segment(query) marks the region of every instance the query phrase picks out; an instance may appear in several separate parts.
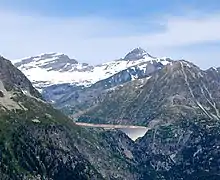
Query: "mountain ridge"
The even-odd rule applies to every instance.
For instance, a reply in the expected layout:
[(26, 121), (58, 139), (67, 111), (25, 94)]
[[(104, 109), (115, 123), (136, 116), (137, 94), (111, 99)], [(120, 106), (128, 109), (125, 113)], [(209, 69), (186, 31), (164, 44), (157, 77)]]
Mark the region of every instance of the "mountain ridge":
[[(100, 116), (104, 121), (96, 119), (99, 123), (107, 123), (109, 118), (109, 122), (112, 122), (113, 118), (118, 123), (122, 122), (127, 119), (127, 124), (132, 116), (136, 122), (140, 122), (144, 123), (144, 119), (149, 118), (149, 116), (154, 116), (157, 114), (147, 114), (147, 112), (156, 112), (156, 109), (152, 109), (149, 107), (155, 108), (155, 103), (158, 102), (162, 103), (166, 102), (170, 104), (168, 99), (177, 101), (181, 102), (185, 98), (190, 98), (196, 102), (192, 102), (194, 107), (196, 106), (205, 113), (209, 116), (213, 118), (219, 118), (219, 113), (216, 107), (217, 102), (212, 102), (211, 94), (207, 88), (204, 84), (209, 86), (213, 86), (211, 78), (215, 77), (208, 73), (210, 71), (203, 71), (193, 64), (183, 60), (179, 61), (176, 61), (160, 70), (155, 72), (151, 77), (138, 80), (135, 82), (131, 82), (121, 87), (117, 90), (109, 93), (107, 95), (98, 106), (96, 105), (95, 109), (92, 110), (97, 112), (92, 116), (96, 117)], [(166, 88), (163, 93), (170, 93), (170, 97), (167, 97), (167, 99), (157, 99), (160, 97), (155, 93), (160, 91)], [(207, 100), (208, 105), (213, 112), (211, 114), (206, 111), (203, 107), (200, 100)], [(154, 99), (153, 103), (148, 105), (147, 110), (145, 107), (145, 99), (150, 102)], [(169, 84), (171, 79), (176, 82), (176, 86), (171, 84), (167, 85), (167, 81)], [(176, 90), (180, 91), (183, 95), (181, 100), (181, 96), (176, 92)], [(196, 90), (195, 83), (197, 83), (200, 88)], [(205, 96), (197, 101), (196, 99), (201, 97), (202, 95)], [(158, 110), (159, 113), (161, 110), (161, 104)], [(182, 85), (177, 81), (181, 81), (184, 85)], [(193, 90), (194, 88), (196, 93), (194, 96)], [(197, 90), (201, 92), (201, 94), (197, 94)], [(175, 88), (178, 89), (172, 91), (170, 90)], [(115, 114), (113, 112), (117, 113), (111, 117), (111, 114)], [(216, 84), (219, 81), (215, 79)], [(187, 97), (184, 96), (187, 91)], [(90, 121), (88, 118), (88, 122), (92, 122), (93, 120)], [(157, 79), (159, 75), (161, 79)], [(178, 88), (182, 86), (182, 90)], [(161, 88), (156, 86), (161, 85)], [(208, 82), (207, 78), (211, 80)], [(88, 111), (85, 115), (90, 113)], [(162, 84), (166, 85), (167, 86), (162, 86)], [(185, 92), (181, 92), (183, 89)], [(171, 97), (173, 93), (174, 97)], [(131, 121), (130, 123), (136, 123)], [(145, 125), (143, 124), (137, 124), (140, 125)], [(188, 81), (189, 78), (191, 82)], [(192, 105), (189, 105), (190, 108)], [(146, 79), (146, 81), (142, 80)]]
[[(173, 60), (166, 58), (157, 58), (152, 56), (141, 48), (136, 48), (131, 51), (123, 58), (98, 65), (94, 66), (91, 66), (87, 64), (79, 64), (76, 60), (72, 60), (67, 56), (61, 53), (59, 54), (54, 53), (28, 58), (14, 64), (30, 78), (34, 86), (40, 90), (43, 97), (55, 107), (61, 110), (68, 115), (72, 116), (73, 114), (83, 110), (88, 107), (92, 106), (94, 101), (96, 102), (105, 95), (106, 91), (119, 85), (137, 79), (148, 76), (152, 73), (162, 68), (166, 65), (173, 62)], [(66, 63), (70, 68), (66, 68)], [(73, 62), (72, 64), (67, 62)]]
[[(108, 78), (113, 75), (121, 71), (134, 66), (144, 65), (144, 63), (155, 61), (163, 63), (161, 64), (166, 64), (170, 61), (165, 58), (156, 58), (150, 55), (140, 48), (136, 48), (130, 52), (123, 58), (116, 60), (93, 66), (86, 63), (80, 63), (75, 60), (70, 58), (66, 55), (61, 53), (42, 54), (38, 56), (30, 57), (15, 61), (14, 65), (22, 71), (34, 84), (36, 88), (40, 89), (51, 85), (68, 83), (77, 85), (78, 86), (82, 85), (89, 86), (101, 80)], [(62, 79), (59, 77), (62, 76)], [(42, 76), (39, 75), (42, 74)]]
[[(66, 83), (64, 87), (59, 86), (59, 91), (51, 93), (57, 95), (67, 88), (69, 94), (64, 94), (61, 98), (65, 97), (63, 101), (73, 107), (72, 111), (83, 110), (76, 120), (80, 122), (111, 124), (141, 125), (149, 128), (145, 135), (134, 142), (120, 131), (78, 127), (69, 119), (41, 99), (32, 87), (30, 81), (10, 64), (6, 66), (9, 61), (3, 61), (1, 67), (8, 67), (0, 69), (0, 80), (4, 80), (2, 92), (0, 100), (4, 98), (5, 94), (13, 91), (11, 99), (23, 108), (0, 108), (0, 157), (4, 160), (0, 165), (0, 178), (5, 180), (10, 179), (50, 179), (59, 180), (74, 177), (78, 180), (98, 179), (125, 180), (144, 180), (149, 179), (156, 180), (191, 179), (189, 180), (208, 179), (214, 180), (219, 179), (220, 169), (218, 165), (220, 157), (219, 153), (220, 141), (220, 78), (219, 69), (211, 68), (207, 70), (202, 70), (192, 63), (184, 60), (174, 61), (170, 60), (166, 65), (151, 59), (150, 64), (141, 69), (130, 67), (94, 84), (89, 87), (81, 86), (70, 86)], [(7, 88), (4, 86), (9, 83)]]

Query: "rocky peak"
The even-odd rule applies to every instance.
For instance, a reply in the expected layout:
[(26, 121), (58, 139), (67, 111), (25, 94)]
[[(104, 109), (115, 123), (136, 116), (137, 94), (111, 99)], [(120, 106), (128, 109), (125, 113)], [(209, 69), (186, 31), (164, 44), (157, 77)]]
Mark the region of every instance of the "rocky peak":
[(205, 71), (206, 73), (207, 74), (216, 80), (220, 82), (220, 68), (216, 68), (212, 67), (210, 68)]
[(30, 57), (22, 59), (14, 64), (17, 67), (27, 66), (29, 63), (31, 67), (38, 66), (38, 67), (50, 70), (57, 71), (62, 71), (70, 69), (74, 66), (78, 64), (78, 62), (74, 59), (69, 58), (67, 55), (60, 53), (45, 53), (47, 54), (43, 54), (36, 56)]
[(0, 56), (0, 80), (2, 83), (2, 84), (7, 91), (21, 91), (26, 92), (31, 95), (36, 97), (39, 98), (41, 97), (40, 93), (33, 87), (31, 83), (25, 76), (22, 72), (12, 65), (12, 63), (8, 60)]
[(219, 73), (220, 72), (220, 68), (210, 67), (212, 68), (207, 69), (207, 72), (212, 72)]
[(139, 48), (136, 48), (129, 52), (124, 58), (124, 60), (132, 60), (130, 61), (134, 60), (145, 59), (146, 57), (150, 57), (153, 58), (152, 56), (143, 49), (141, 47), (137, 47)]
[(168, 64), (167, 68), (166, 66), (165, 68), (170, 70), (171, 71), (176, 72), (174, 71), (179, 71), (183, 69), (189, 69), (197, 71), (201, 71), (200, 68), (192, 63), (185, 60), (178, 60), (176, 61), (172, 61), (172, 63)]

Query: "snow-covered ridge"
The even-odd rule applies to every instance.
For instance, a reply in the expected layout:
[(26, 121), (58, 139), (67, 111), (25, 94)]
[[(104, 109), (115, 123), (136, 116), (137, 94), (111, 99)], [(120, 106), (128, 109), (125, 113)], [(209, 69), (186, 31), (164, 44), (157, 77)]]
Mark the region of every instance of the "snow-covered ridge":
[(155, 62), (159, 62), (164, 65), (165, 65), (171, 62), (169, 58), (157, 58), (150, 55), (140, 48), (137, 48), (127, 54), (124, 58), (94, 66), (89, 65), (85, 63), (80, 63), (75, 60), (70, 58), (66, 55), (61, 53), (52, 53), (42, 54), (37, 56), (20, 59), (21, 60), (12, 61), (16, 67), (17, 67), (30, 79), (36, 88), (41, 89), (48, 86), (56, 84), (70, 83), (71, 84), (88, 86), (95, 83), (99, 81), (107, 78), (119, 72), (128, 68), (137, 66), (142, 69), (146, 67), (149, 63), (152, 64)]

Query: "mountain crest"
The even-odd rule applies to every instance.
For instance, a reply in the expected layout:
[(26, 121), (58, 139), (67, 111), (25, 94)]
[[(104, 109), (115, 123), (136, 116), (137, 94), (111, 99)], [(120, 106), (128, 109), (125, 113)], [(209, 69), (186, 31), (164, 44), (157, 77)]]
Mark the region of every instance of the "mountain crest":
[(143, 48), (139, 47), (137, 48), (136, 48), (129, 52), (124, 58), (124, 60), (132, 60), (130, 61), (136, 60), (145, 59), (146, 57), (155, 58), (148, 53)]
[(48, 66), (54, 70), (59, 70), (66, 66), (67, 64), (70, 65), (74, 65), (79, 63), (74, 59), (69, 58), (67, 55), (60, 53), (44, 53), (46, 54), (41, 54), (36, 56), (25, 58), (24, 58), (20, 60), (14, 64), (17, 67), (21, 67), (19, 66), (31, 63), (35, 64), (44, 68), (48, 68), (47, 65), (50, 64), (50, 66)]
[(7, 91), (17, 90), (21, 90), (27, 92), (31, 95), (38, 98), (41, 98), (41, 96), (37, 90), (35, 90), (31, 83), (25, 76), (21, 71), (14, 67), (10, 61), (2, 57), (0, 57), (0, 78), (4, 86)]

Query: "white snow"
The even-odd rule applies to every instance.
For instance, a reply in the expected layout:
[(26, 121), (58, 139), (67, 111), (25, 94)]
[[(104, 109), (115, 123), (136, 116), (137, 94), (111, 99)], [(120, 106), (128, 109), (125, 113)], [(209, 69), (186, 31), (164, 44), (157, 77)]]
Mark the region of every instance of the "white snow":
[[(146, 65), (154, 62), (152, 61), (160, 62), (164, 65), (171, 63), (165, 59), (168, 59), (166, 58), (163, 59), (146, 56), (142, 59), (133, 61), (126, 61), (122, 59), (109, 62), (98, 65), (91, 69), (88, 69), (89, 65), (85, 66), (85, 65), (79, 63), (77, 64), (73, 64), (67, 63), (65, 67), (72, 66), (70, 70), (66, 71), (57, 71), (50, 68), (43, 68), (39, 66), (48, 64), (58, 59), (60, 55), (64, 55), (61, 53), (51, 53), (51, 58), (46, 59), (42, 58), (43, 54), (34, 57), (34, 58), (30, 63), (22, 64), (19, 68), (33, 83), (35, 87), (39, 89), (48, 86), (55, 84), (69, 83), (73, 84), (82, 85), (88, 86), (96, 82), (109, 77), (117, 73), (130, 67), (137, 66), (141, 69), (146, 70)], [(24, 58), (20, 60), (12, 61), (14, 64), (28, 58)], [(134, 76), (133, 79), (137, 79)]]
[(195, 153), (194, 152), (193, 157), (195, 157), (198, 153), (202, 152), (202, 148), (200, 146)]
[(219, 73), (219, 69), (215, 68), (217, 67), (212, 67), (212, 69)]
[(29, 95), (30, 94), (27, 90), (23, 90), (22, 88), (22, 93), (26, 95)]
[(33, 119), (32, 122), (36, 123), (40, 123), (41, 121), (37, 119)]

